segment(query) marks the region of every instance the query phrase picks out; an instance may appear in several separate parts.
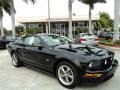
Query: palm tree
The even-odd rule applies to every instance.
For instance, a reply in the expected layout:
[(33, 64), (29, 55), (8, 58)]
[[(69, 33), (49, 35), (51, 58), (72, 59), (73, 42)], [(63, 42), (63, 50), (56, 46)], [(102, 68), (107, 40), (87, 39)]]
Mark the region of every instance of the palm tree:
[(92, 22), (91, 17), (92, 15), (91, 10), (94, 9), (94, 5), (97, 3), (106, 3), (106, 0), (77, 0), (87, 5), (89, 5), (89, 33), (93, 33), (92, 28)]
[(69, 32), (68, 37), (71, 39), (73, 39), (72, 30), (72, 4), (73, 0), (69, 0), (68, 3), (68, 7), (69, 19)]
[[(11, 15), (12, 27), (12, 34), (14, 38), (15, 36), (15, 13), (14, 2), (15, 1), (11, 0), (10, 4), (11, 8)], [(36, 0), (22, 0), (27, 3), (30, 1), (34, 4)]]
[(115, 0), (115, 1), (114, 5), (115, 3), (114, 8), (114, 30), (113, 41), (119, 40), (119, 19), (120, 21), (119, 17), (120, 9), (120, 4), (119, 6), (120, 2), (119, 0)]
[(0, 0), (0, 23), (1, 35), (3, 36), (4, 35), (3, 24), (3, 10), (6, 11), (6, 14), (7, 12), (10, 16), (10, 5), (9, 0)]

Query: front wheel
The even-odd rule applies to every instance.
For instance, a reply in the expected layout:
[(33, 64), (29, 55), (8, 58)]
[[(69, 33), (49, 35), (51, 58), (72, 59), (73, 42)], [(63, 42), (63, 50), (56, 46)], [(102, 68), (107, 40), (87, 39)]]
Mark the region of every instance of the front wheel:
[(56, 71), (57, 78), (61, 85), (62, 85), (67, 88), (71, 88), (69, 89), (75, 88), (75, 87), (79, 81), (78, 73), (74, 66), (71, 64), (67, 62), (62, 62), (58, 64)]
[(12, 62), (13, 66), (18, 67), (22, 66), (21, 65), (21, 61), (19, 61), (15, 53), (13, 53), (11, 57), (12, 57)]

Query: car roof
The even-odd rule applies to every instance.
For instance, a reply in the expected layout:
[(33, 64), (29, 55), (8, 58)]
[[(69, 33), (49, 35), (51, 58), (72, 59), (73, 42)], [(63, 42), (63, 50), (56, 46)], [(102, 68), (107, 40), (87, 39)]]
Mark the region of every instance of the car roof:
[(41, 34), (32, 34), (36, 36), (36, 35), (39, 36), (47, 35), (51, 35), (62, 36), (58, 34), (47, 33), (49, 34), (43, 33), (39, 33)]
[(47, 33), (40, 33), (38, 34), (36, 35), (59, 35), (59, 34)]

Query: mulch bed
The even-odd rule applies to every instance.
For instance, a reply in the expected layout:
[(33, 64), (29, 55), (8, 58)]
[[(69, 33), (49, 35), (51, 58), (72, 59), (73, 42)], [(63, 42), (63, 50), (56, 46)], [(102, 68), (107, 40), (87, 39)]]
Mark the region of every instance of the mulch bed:
[(106, 44), (108, 45), (104, 44), (100, 44), (103, 45), (112, 47), (119, 48), (120, 48), (120, 45), (110, 45)]

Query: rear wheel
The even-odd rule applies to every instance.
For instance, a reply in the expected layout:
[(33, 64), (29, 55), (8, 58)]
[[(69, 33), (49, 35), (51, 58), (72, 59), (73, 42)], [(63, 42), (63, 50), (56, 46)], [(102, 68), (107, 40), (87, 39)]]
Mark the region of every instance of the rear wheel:
[(12, 56), (12, 62), (13, 66), (18, 67), (20, 67), (22, 65), (21, 61), (19, 61), (15, 53), (13, 53)]
[(57, 78), (61, 85), (62, 85), (67, 88), (71, 88), (70, 89), (75, 87), (79, 81), (78, 73), (74, 66), (71, 64), (67, 62), (62, 62), (58, 64), (56, 71)]

